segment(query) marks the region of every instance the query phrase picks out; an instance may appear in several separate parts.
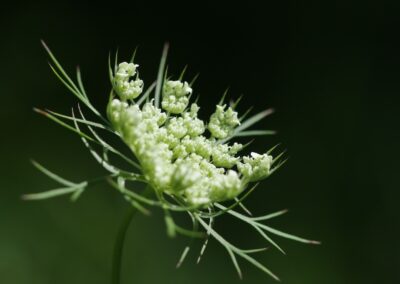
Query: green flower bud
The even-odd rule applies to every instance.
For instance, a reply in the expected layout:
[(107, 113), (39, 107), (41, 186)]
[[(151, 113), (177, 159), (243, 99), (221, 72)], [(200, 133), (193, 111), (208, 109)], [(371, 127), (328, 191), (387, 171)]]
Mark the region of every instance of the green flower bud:
[(224, 112), (226, 105), (220, 106), (222, 105), (217, 105), (216, 110), (210, 117), (210, 121), (208, 125), (208, 130), (211, 132), (212, 136), (218, 139), (223, 139), (229, 136), (233, 131), (234, 127), (240, 124), (238, 117), (236, 112), (230, 107)]
[(136, 80), (129, 80), (136, 75), (136, 70), (139, 65), (131, 63), (123, 62), (118, 65), (118, 68), (113, 81), (114, 89), (115, 91), (122, 101), (124, 101), (137, 98), (143, 91), (143, 81), (136, 76)]
[(265, 178), (270, 174), (270, 170), (273, 159), (271, 155), (265, 154), (262, 155), (252, 152), (250, 157), (243, 157), (243, 163), (239, 162), (237, 165), (239, 171), (243, 176), (246, 179), (251, 182), (258, 181)]
[(234, 198), (242, 191), (242, 183), (236, 171), (230, 170), (226, 173), (228, 174), (214, 176), (211, 185), (211, 189), (210, 196), (211, 200), (217, 201), (221, 201)]
[(187, 106), (189, 102), (188, 94), (189, 96), (192, 92), (192, 90), (187, 82), (182, 83), (181, 81), (165, 81), (163, 89), (163, 93), (162, 108), (168, 112), (174, 114), (179, 114), (183, 112)]

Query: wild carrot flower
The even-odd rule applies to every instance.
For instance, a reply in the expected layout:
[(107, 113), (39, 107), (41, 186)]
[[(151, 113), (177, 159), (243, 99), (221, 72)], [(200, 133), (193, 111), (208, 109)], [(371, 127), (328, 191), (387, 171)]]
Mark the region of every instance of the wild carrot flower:
[[(251, 152), (250, 156), (240, 155), (245, 146), (236, 142), (231, 142), (233, 138), (274, 134), (270, 130), (247, 130), (273, 111), (267, 110), (248, 118), (246, 115), (240, 116), (236, 110), (237, 102), (229, 104), (222, 99), (216, 106), (215, 111), (207, 121), (198, 117), (200, 107), (195, 103), (189, 103), (194, 92), (193, 83), (183, 80), (183, 74), (176, 80), (168, 79), (165, 69), (167, 50), (165, 47), (156, 82), (152, 84), (144, 91), (144, 83), (139, 77), (139, 65), (134, 63), (134, 55), (130, 62), (118, 63), (116, 57), (114, 66), (109, 62), (109, 76), (112, 87), (106, 111), (106, 117), (93, 107), (84, 89), (79, 70), (76, 83), (68, 76), (49, 49), (44, 45), (52, 61), (51, 68), (64, 85), (91, 111), (98, 117), (98, 122), (87, 120), (79, 106), (70, 116), (48, 111), (37, 110), (38, 112), (79, 135), (87, 148), (108, 173), (105, 179), (114, 188), (136, 209), (147, 215), (149, 206), (160, 207), (165, 213), (167, 231), (170, 236), (181, 234), (191, 237), (205, 237), (205, 244), (201, 250), (200, 257), (204, 252), (208, 240), (211, 236), (226, 249), (236, 269), (241, 277), (241, 272), (237, 259), (238, 255), (274, 278), (279, 278), (250, 255), (265, 249), (242, 249), (230, 243), (216, 231), (213, 225), (215, 219), (224, 214), (228, 214), (247, 223), (254, 229), (268, 242), (279, 250), (284, 251), (271, 239), (270, 234), (306, 243), (317, 243), (282, 232), (261, 222), (284, 214), (285, 210), (254, 218), (242, 203), (255, 188), (258, 182), (270, 176), (285, 162), (281, 154), (274, 156), (273, 151), (275, 147), (264, 153)], [(54, 174), (34, 161), (36, 167), (51, 178), (60, 183), (64, 187), (46, 192), (24, 195), (25, 199), (35, 200), (70, 194), (75, 201), (93, 181), (71, 182)], [(131, 149), (132, 155), (127, 156), (111, 145), (99, 134), (98, 130), (110, 132), (120, 138)], [(174, 222), (171, 212), (187, 212), (193, 223), (193, 229), (189, 230), (181, 227)], [(129, 188), (127, 182), (136, 182), (145, 184), (150, 195), (137, 192)], [(128, 168), (122, 169), (112, 164), (108, 155), (116, 156), (127, 162)], [(180, 265), (189, 250), (187, 246), (178, 264)], [(238, 206), (243, 208), (244, 214), (236, 210)], [(101, 152), (96, 151), (95, 146), (100, 146)], [(88, 132), (83, 131), (84, 126)]]

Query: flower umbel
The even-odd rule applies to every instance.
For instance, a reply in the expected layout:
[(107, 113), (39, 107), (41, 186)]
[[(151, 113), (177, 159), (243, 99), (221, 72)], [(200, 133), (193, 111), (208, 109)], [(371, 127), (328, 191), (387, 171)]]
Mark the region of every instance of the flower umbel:
[[(139, 79), (136, 70), (139, 65), (131, 63), (124, 62), (119, 64), (113, 80), (114, 90), (118, 95), (122, 101), (124, 101), (137, 98), (143, 91), (143, 81)], [(130, 78), (135, 76), (137, 75), (135, 80), (130, 80)]]
[[(188, 103), (186, 95), (192, 92), (187, 82), (171, 81), (165, 81), (164, 86), (164, 95), (161, 103), (162, 109), (157, 108), (152, 101), (146, 103), (141, 107), (135, 103), (128, 104), (121, 101), (117, 97), (111, 100), (108, 107), (108, 115), (112, 124), (132, 151), (142, 167), (143, 176), (156, 192), (168, 194), (180, 199), (185, 204), (194, 207), (208, 207), (214, 203), (232, 199), (239, 195), (247, 186), (250, 180), (247, 176), (241, 177), (240, 173), (230, 169), (238, 165), (242, 159), (237, 154), (243, 145), (235, 143), (234, 147), (221, 143), (219, 138), (226, 138), (228, 133), (232, 133), (234, 126), (238, 124), (237, 113), (230, 108), (224, 113), (224, 106), (217, 106), (217, 111), (212, 116), (208, 128), (212, 125), (217, 125), (212, 129), (226, 129), (224, 136), (218, 135), (205, 136), (204, 122), (197, 117), (199, 107), (193, 103), (188, 110), (184, 111)], [(257, 160), (255, 172), (259, 172), (258, 168), (270, 168), (272, 163), (272, 157), (266, 154), (270, 159)], [(252, 163), (245, 164), (252, 172)], [(184, 102), (179, 102), (180, 98), (185, 98)], [(264, 172), (264, 179), (269, 173)]]
[(188, 94), (189, 96), (192, 92), (192, 89), (187, 82), (182, 82), (178, 80), (175, 81), (168, 80), (164, 82), (163, 89), (163, 93), (162, 108), (166, 111), (173, 114), (180, 114), (184, 111), (187, 106), (189, 102)]
[[(35, 200), (43, 199), (71, 193), (71, 199), (75, 200), (94, 182), (105, 180), (123, 196), (133, 207), (147, 215), (149, 206), (159, 207), (164, 210), (168, 235), (184, 234), (192, 238), (199, 237), (206, 239), (200, 254), (199, 261), (210, 236), (219, 242), (228, 252), (236, 269), (241, 277), (241, 270), (236, 258), (241, 257), (277, 280), (277, 276), (250, 255), (265, 249), (240, 249), (229, 242), (214, 229), (214, 221), (223, 214), (229, 214), (245, 222), (255, 229), (264, 239), (279, 250), (284, 251), (268, 236), (271, 234), (305, 243), (318, 243), (285, 233), (265, 225), (263, 221), (282, 215), (285, 210), (259, 217), (253, 217), (243, 204), (244, 199), (257, 187), (253, 183), (267, 178), (285, 162), (280, 154), (274, 158), (271, 153), (275, 148), (260, 154), (252, 152), (249, 156), (240, 155), (245, 145), (229, 141), (236, 137), (242, 137), (273, 134), (273, 131), (247, 129), (271, 113), (270, 109), (248, 118), (240, 117), (235, 110), (237, 103), (227, 104), (222, 99), (208, 121), (198, 117), (200, 107), (195, 103), (190, 103), (190, 98), (193, 93), (192, 84), (181, 79), (177, 80), (166, 79), (165, 65), (167, 50), (163, 52), (157, 81), (143, 92), (143, 82), (138, 75), (138, 65), (134, 63), (134, 55), (131, 62), (114, 63), (114, 69), (110, 63), (109, 72), (112, 88), (107, 109), (107, 118), (93, 107), (84, 89), (79, 69), (77, 75), (77, 84), (68, 76), (49, 49), (44, 45), (52, 61), (51, 68), (72, 93), (98, 118), (99, 122), (87, 120), (79, 106), (77, 117), (74, 110), (70, 116), (48, 111), (35, 110), (79, 135), (86, 147), (107, 172), (107, 176), (77, 183), (61, 178), (34, 161), (36, 167), (64, 187), (45, 192), (25, 195), (24, 199)], [(105, 131), (118, 137), (131, 149), (131, 155), (125, 155), (100, 136), (99, 131)], [(172, 218), (172, 212), (187, 212), (193, 223), (193, 230), (185, 229), (176, 224)], [(152, 192), (151, 196), (139, 194), (127, 186), (132, 182), (143, 183)], [(126, 168), (122, 169), (112, 164), (108, 157), (112, 155), (126, 161)], [(178, 264), (181, 265), (190, 248), (186, 247)], [(244, 209), (244, 214), (237, 211), (238, 206)]]

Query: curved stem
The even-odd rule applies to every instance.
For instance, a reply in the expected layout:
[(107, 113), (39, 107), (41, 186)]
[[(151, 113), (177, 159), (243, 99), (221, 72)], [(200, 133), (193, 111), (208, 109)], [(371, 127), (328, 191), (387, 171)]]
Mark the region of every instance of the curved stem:
[(122, 259), (123, 253), (123, 249), (127, 232), (133, 217), (137, 211), (134, 207), (130, 207), (120, 226), (119, 230), (116, 237), (113, 254), (112, 271), (111, 277), (112, 277), (111, 283), (114, 284), (120, 284), (121, 268)]
[[(117, 234), (114, 246), (113, 255), (112, 265), (111, 278), (111, 284), (121, 284), (121, 274), (123, 251), (125, 241), (128, 229), (131, 222), (133, 218), (137, 211), (136, 207), (130, 207), (124, 218), (121, 223)], [(151, 191), (151, 187), (148, 186), (142, 194), (143, 196), (147, 196)]]

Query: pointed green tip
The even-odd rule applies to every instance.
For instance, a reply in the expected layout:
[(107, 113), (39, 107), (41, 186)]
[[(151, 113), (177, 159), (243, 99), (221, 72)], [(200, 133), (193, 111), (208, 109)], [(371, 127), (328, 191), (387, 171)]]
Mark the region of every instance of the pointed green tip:
[(275, 112), (275, 109), (271, 108), (266, 109), (263, 113), (266, 115), (266, 116), (271, 114)]
[(36, 166), (40, 164), (37, 162), (32, 158), (29, 160), (32, 165), (36, 167)]
[(42, 115), (43, 115), (47, 116), (47, 112), (46, 112), (43, 110), (39, 109), (35, 107), (34, 106), (33, 111)]
[(34, 201), (39, 200), (32, 194), (24, 194), (20, 196), (21, 200), (26, 201)]
[(243, 276), (241, 272), (239, 273), (238, 273), (240, 281), (241, 280), (243, 280)]
[(42, 45), (46, 51), (47, 53), (51, 54), (51, 53), (50, 49), (43, 39), (40, 40), (40, 41)]
[(167, 57), (170, 45), (169, 42), (165, 42), (163, 47), (162, 56), (163, 59), (166, 60), (166, 56)]
[(40, 39), (41, 44), (47, 49), (48, 48), (44, 40), (42, 39)]

